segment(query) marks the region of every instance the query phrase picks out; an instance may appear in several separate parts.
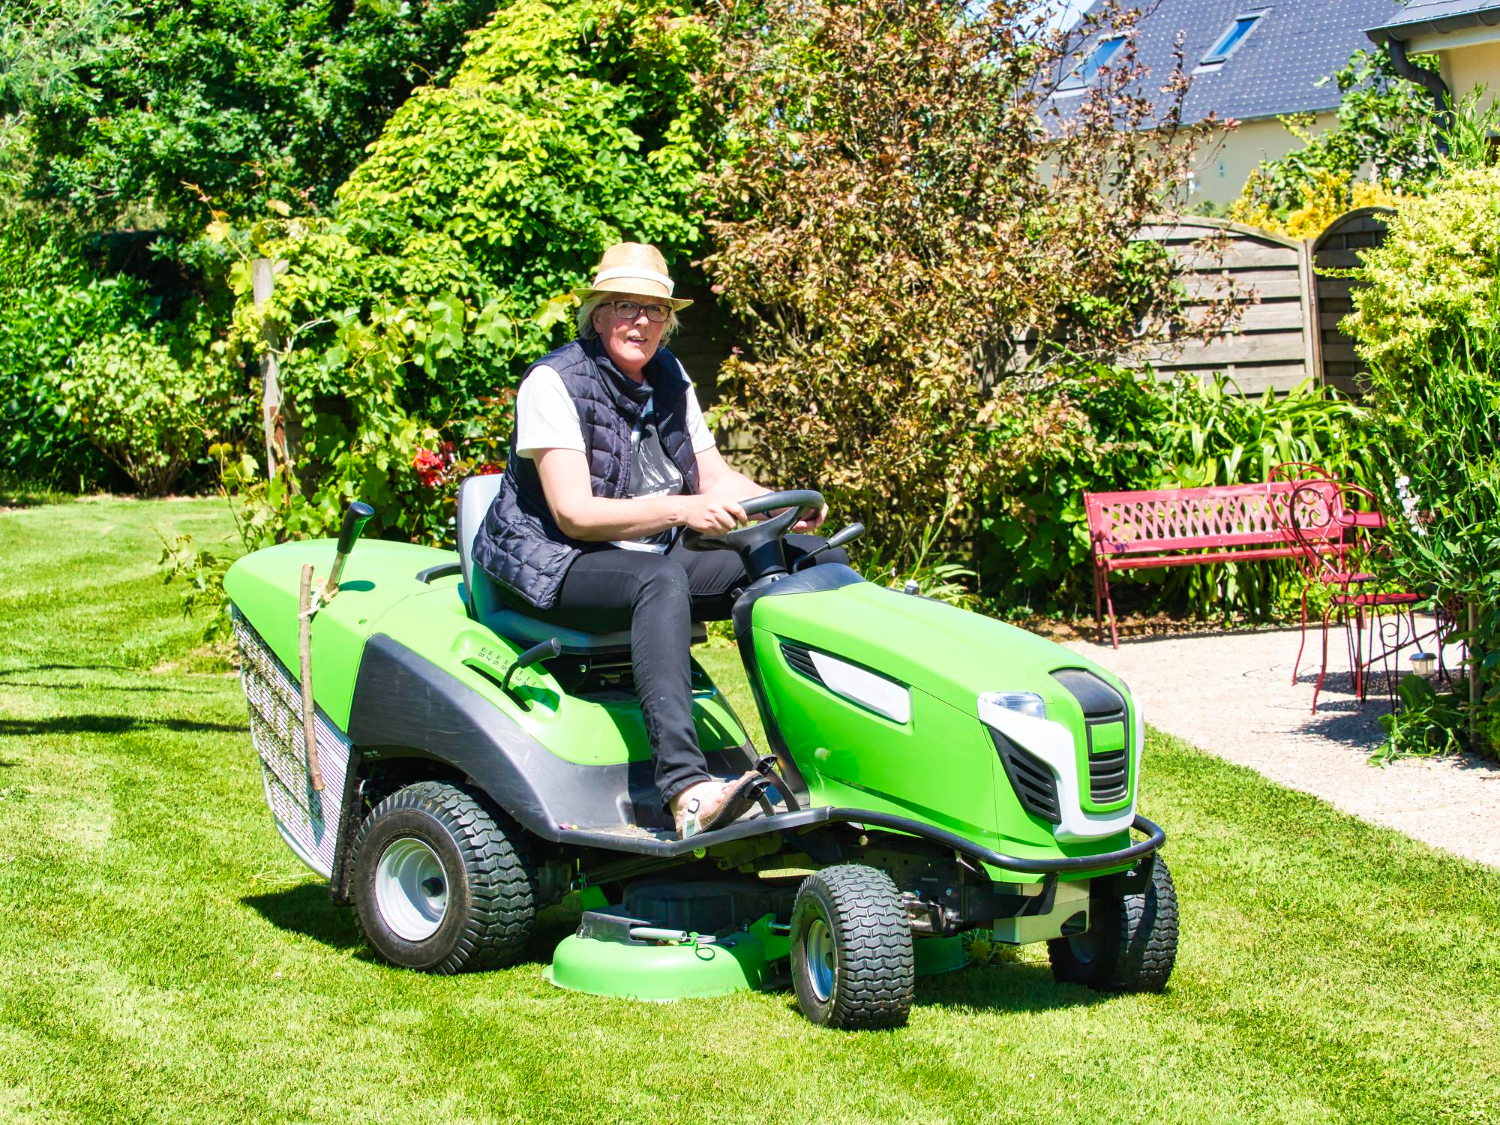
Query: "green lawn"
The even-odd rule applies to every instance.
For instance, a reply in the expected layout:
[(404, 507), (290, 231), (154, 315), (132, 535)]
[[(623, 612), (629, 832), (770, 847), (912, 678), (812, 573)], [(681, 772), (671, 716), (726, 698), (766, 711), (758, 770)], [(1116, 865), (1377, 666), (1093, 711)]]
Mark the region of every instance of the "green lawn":
[[(531, 960), (503, 973), (439, 979), (384, 968), (362, 951), (351, 914), (334, 909), (277, 838), (264, 805), (236, 679), (202, 652), (157, 574), (158, 530), (213, 539), (228, 526), (216, 501), (50, 504), (0, 514), (0, 1120), (483, 1121), (573, 1119), (638, 1122), (770, 1119), (884, 1121), (1486, 1121), (1500, 1117), (1500, 872), (1449, 857), (1160, 736), (1149, 747), (1143, 812), (1164, 825), (1182, 906), (1182, 952), (1169, 991), (1159, 996), (1105, 997), (1053, 983), (1040, 952), (921, 982), (909, 1028), (888, 1033), (832, 1033), (807, 1025), (786, 993), (650, 1006), (553, 990), (540, 972), (567, 919), (552, 917)], [(731, 649), (706, 656), (748, 713)]]

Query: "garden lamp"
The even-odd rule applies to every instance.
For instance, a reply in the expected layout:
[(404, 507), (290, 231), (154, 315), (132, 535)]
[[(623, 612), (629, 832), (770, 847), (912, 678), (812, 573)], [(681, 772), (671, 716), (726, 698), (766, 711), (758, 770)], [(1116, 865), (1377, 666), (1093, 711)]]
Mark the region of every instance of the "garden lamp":
[(1411, 655), (1410, 662), (1415, 672), (1424, 677), (1430, 677), (1436, 667), (1438, 657), (1432, 653), (1418, 651)]

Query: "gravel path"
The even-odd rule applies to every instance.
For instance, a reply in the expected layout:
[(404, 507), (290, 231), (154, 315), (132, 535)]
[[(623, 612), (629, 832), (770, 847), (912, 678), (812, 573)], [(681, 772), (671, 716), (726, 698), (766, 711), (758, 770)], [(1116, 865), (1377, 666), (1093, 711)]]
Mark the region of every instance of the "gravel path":
[[(1500, 766), (1473, 758), (1402, 759), (1382, 768), (1367, 764), (1385, 738), (1377, 718), (1387, 710), (1384, 677), (1377, 672), (1363, 706), (1350, 692), (1348, 665), (1340, 634), (1330, 635), (1330, 670), (1314, 715), (1309, 712), (1318, 668), (1317, 633), (1311, 631), (1296, 685), (1290, 682), (1298, 645), (1296, 629), (1124, 639), (1118, 651), (1089, 641), (1069, 641), (1067, 645), (1124, 678), (1141, 704), (1146, 722), (1230, 761), (1251, 767), (1278, 783), (1316, 795), (1344, 811), (1409, 834), (1432, 845), (1487, 864), (1500, 866)], [(1449, 667), (1456, 665), (1459, 653), (1451, 648), (1444, 656)], [(1401, 655), (1401, 668), (1408, 669), (1409, 648)]]

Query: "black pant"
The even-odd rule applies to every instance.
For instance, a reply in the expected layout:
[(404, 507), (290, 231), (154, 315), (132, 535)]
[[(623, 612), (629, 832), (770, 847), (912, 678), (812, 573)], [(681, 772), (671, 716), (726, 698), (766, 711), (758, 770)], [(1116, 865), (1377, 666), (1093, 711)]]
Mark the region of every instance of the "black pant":
[[(614, 548), (584, 553), (568, 568), (555, 605), (546, 611), (514, 601), (517, 608), (541, 620), (595, 634), (630, 629), (634, 680), (654, 758), (656, 779), (664, 804), (689, 785), (710, 779), (692, 720), (689, 653), (692, 622), (728, 619), (737, 592), (748, 582), (738, 554), (732, 551), (689, 552), (679, 543), (665, 554)], [(826, 541), (816, 536), (787, 535), (786, 554), (790, 564)], [(846, 552), (838, 548), (821, 554), (815, 562), (848, 563)]]

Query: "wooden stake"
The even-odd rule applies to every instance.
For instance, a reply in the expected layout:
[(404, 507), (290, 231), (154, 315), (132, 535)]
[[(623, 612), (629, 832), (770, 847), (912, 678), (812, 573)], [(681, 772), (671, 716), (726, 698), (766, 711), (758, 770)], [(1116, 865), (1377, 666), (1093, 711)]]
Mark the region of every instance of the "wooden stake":
[[(282, 410), (283, 397), (279, 382), (279, 361), (274, 330), (268, 325), (263, 329), (267, 350), (261, 362), (263, 384), (262, 391), (262, 420), (266, 452), (268, 480), (274, 480), (279, 464), (289, 461)], [(271, 300), (274, 285), (274, 264), (270, 259), (258, 258), (251, 262), (253, 300), (258, 311)]]
[(310, 669), (310, 658), (312, 589), (314, 569), (313, 564), (306, 564), (302, 567), (299, 600), (299, 648), (303, 727), (306, 762), (312, 788), (318, 793), (324, 789), (315, 735), (315, 707)]

